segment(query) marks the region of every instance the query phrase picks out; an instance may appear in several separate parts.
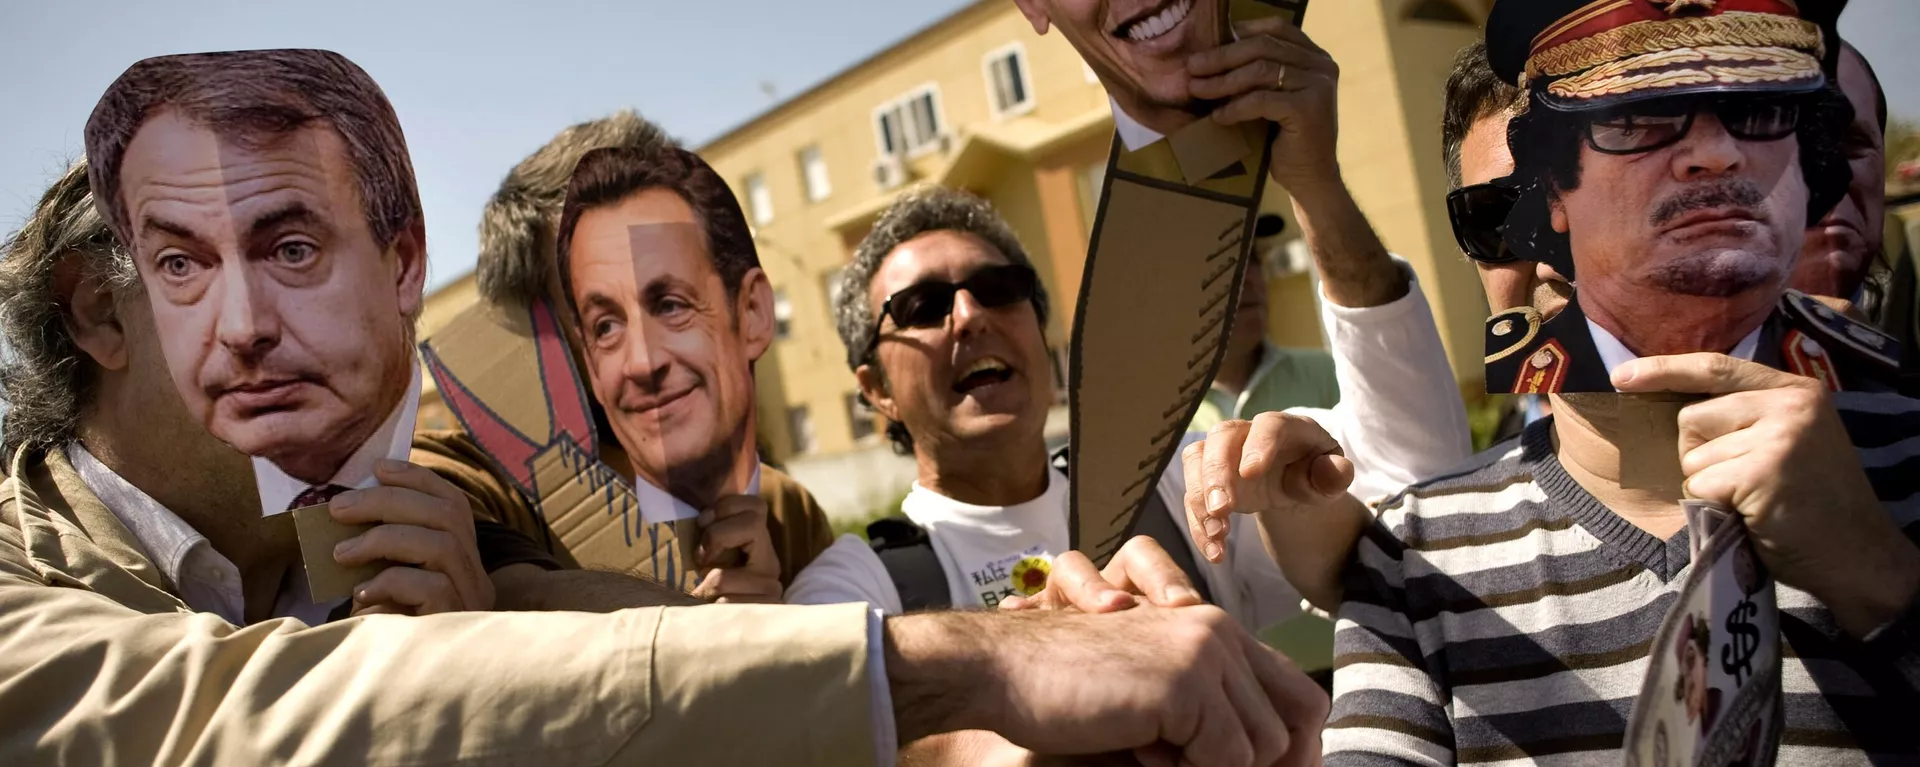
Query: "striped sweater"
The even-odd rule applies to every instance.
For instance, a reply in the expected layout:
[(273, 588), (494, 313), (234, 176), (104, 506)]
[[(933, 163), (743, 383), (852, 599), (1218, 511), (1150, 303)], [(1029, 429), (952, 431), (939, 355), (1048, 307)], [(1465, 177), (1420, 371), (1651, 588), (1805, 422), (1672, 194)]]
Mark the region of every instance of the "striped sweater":
[[(1691, 563), (1686, 530), (1664, 542), (1636, 528), (1585, 492), (1560, 465), (1552, 448), (1551, 419), (1542, 419), (1516, 439), (1382, 504), (1382, 514), (1360, 542), (1337, 620), (1333, 711), (1324, 738), (1328, 765), (1494, 763), (1619, 764), (1626, 723), (1646, 670), (1652, 640)], [(1860, 642), (1840, 632), (1829, 611), (1806, 593), (1782, 584), (1776, 590), (1782, 618), (1786, 718), (1780, 764), (1920, 764), (1920, 606)], [(1881, 502), (1910, 539), (1920, 541), (1920, 402), (1888, 395), (1842, 394), (1835, 401)]]

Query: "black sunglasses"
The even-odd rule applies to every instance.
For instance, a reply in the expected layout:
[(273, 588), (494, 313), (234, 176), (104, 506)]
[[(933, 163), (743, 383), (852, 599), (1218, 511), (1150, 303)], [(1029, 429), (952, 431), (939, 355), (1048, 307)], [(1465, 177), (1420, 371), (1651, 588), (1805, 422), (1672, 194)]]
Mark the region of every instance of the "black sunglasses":
[[(891, 318), (897, 327), (903, 329), (931, 327), (942, 324), (951, 313), (957, 293), (964, 289), (984, 308), (999, 308), (1030, 300), (1036, 292), (1037, 275), (1030, 267), (1015, 264), (983, 267), (959, 283), (933, 280), (916, 283), (889, 296), (881, 306), (880, 321)], [(866, 356), (870, 357), (880, 341), (880, 326), (877, 322), (866, 349)]]
[(1742, 141), (1775, 141), (1791, 135), (1799, 123), (1801, 100), (1789, 98), (1758, 98), (1749, 96), (1720, 98), (1704, 102), (1692, 99), (1663, 99), (1628, 105), (1599, 114), (1586, 124), (1587, 142), (1597, 152), (1622, 155), (1654, 151), (1677, 143), (1689, 133), (1701, 109), (1711, 109), (1729, 134)]
[(1468, 257), (1480, 263), (1492, 265), (1509, 263), (1518, 259), (1506, 247), (1503, 236), (1507, 218), (1519, 197), (1516, 190), (1490, 183), (1484, 183), (1460, 188), (1448, 193), (1447, 200), (1449, 218), (1457, 244)]

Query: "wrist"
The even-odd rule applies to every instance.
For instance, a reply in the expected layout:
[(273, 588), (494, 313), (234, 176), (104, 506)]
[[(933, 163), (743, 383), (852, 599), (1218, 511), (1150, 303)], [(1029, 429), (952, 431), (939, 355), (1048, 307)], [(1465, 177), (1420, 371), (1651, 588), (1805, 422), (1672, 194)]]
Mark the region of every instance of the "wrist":
[(1857, 551), (1847, 559), (1854, 566), (1833, 571), (1838, 577), (1828, 579), (1823, 589), (1813, 595), (1829, 607), (1842, 629), (1855, 638), (1863, 638), (1906, 612), (1920, 596), (1920, 552), (1903, 536), (1893, 536), (1867, 552)]
[(1344, 182), (1342, 171), (1336, 160), (1299, 174), (1286, 174), (1290, 177), (1283, 180), (1277, 176), (1273, 179), (1282, 186), (1299, 211), (1304, 211), (1307, 215), (1322, 214), (1336, 206), (1353, 206), (1351, 195)]
[(994, 724), (975, 703), (984, 700), (1005, 700), (985, 688), (1001, 679), (981, 641), (981, 626), (972, 626), (980, 617), (954, 612), (888, 618), (885, 622), (884, 653), (899, 741), (905, 744), (929, 736), (966, 730), (994, 730)]

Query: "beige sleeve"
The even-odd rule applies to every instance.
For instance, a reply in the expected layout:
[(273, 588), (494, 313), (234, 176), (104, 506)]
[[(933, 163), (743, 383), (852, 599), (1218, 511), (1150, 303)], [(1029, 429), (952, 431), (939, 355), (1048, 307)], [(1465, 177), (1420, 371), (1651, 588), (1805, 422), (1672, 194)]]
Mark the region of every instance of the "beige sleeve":
[(865, 606), (717, 606), (635, 609), (604, 615), (577, 613), (455, 613), (420, 618), (376, 615), (314, 627), (284, 619), (237, 628), (210, 614), (149, 614), (114, 602), (62, 573), (83, 568), (48, 565), (64, 553), (63, 541), (33, 537), (50, 551), (25, 552), (20, 527), (0, 523), (0, 722), (0, 764), (539, 764), (543, 767), (613, 764), (722, 764), (868, 765), (874, 762)]

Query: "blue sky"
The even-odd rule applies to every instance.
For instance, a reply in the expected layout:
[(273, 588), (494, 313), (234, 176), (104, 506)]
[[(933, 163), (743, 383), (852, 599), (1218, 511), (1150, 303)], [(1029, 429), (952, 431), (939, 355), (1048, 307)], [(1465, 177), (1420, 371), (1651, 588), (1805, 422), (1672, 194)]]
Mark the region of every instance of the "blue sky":
[[(332, 0), (326, 3), (0, 0), (0, 106), (0, 230), (15, 230), (47, 183), (81, 148), (84, 123), (100, 93), (126, 66), (144, 57), (171, 53), (249, 48), (316, 47), (338, 51), (369, 71), (395, 105), (408, 137), (428, 219), (431, 286), (458, 276), (473, 267), (478, 213), (508, 167), (566, 125), (631, 106), (689, 144), (700, 144), (772, 105), (761, 84), (771, 84), (779, 97), (791, 96), (967, 4), (968, 0), (843, 0), (700, 2), (543, 0), (537, 3)], [(1913, 0), (1853, 0), (1841, 27), (1889, 82), (1895, 113), (1920, 117), (1920, 3)]]

